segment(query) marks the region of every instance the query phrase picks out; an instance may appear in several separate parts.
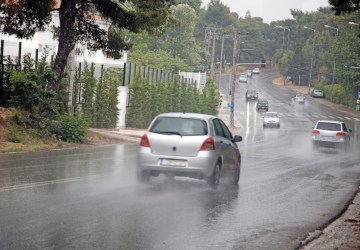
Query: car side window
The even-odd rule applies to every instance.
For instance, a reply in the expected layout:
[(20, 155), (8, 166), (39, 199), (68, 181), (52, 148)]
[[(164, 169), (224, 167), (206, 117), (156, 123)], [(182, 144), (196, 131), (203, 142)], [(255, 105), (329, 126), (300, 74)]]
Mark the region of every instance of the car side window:
[(225, 137), (230, 140), (234, 139), (233, 138), (232, 134), (231, 133), (223, 121), (219, 120), (220, 123), (225, 134)]
[(216, 119), (213, 120), (213, 121), (215, 132), (215, 133), (217, 136), (226, 137), (222, 128), (221, 123), (220, 125), (220, 120)]

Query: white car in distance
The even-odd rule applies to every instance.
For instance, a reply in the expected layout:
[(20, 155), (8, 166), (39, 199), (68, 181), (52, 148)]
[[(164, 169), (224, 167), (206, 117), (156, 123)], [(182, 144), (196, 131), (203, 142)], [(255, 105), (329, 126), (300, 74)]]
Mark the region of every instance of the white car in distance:
[(243, 73), (240, 75), (239, 82), (245, 82), (246, 83), (248, 78), (246, 73)]
[(266, 112), (263, 116), (263, 127), (275, 127), (279, 128), (280, 126), (280, 115), (276, 112)]

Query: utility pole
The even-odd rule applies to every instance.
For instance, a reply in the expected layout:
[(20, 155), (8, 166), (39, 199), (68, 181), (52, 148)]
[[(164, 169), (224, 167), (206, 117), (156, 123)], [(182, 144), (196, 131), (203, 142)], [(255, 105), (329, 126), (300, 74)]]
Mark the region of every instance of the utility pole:
[(222, 78), (222, 67), (224, 62), (223, 58), (223, 54), (224, 44), (225, 35), (226, 34), (222, 33), (222, 39), (221, 48), (220, 63), (219, 81), (219, 84), (218, 89), (220, 89)]
[(212, 54), (211, 69), (211, 77), (214, 81), (214, 76), (215, 76), (214, 72), (214, 68), (215, 52), (215, 47), (216, 35), (215, 28), (212, 33)]
[(236, 78), (236, 67), (237, 49), (237, 33), (235, 33), (233, 38), (234, 42), (233, 49), (233, 58), (232, 79), (231, 98), (231, 103), (230, 110), (231, 108), (230, 117), (230, 127), (233, 128), (234, 128), (234, 104), (235, 96)]
[(308, 91), (309, 95), (311, 94), (311, 89), (312, 73), (313, 66), (314, 54), (315, 40), (316, 32), (318, 32), (314, 29), (310, 28), (306, 26), (304, 26), (305, 29), (309, 29), (309, 30), (313, 31), (314, 35), (313, 40), (314, 38), (313, 43), (311, 57), (310, 67), (309, 84), (308, 89), (309, 87)]

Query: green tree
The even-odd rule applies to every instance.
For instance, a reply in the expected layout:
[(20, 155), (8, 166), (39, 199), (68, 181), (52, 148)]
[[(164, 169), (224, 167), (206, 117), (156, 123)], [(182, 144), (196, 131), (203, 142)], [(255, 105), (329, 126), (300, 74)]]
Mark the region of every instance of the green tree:
[(149, 113), (148, 111), (151, 106), (149, 101), (150, 99), (149, 84), (142, 79), (138, 75), (135, 80), (130, 87), (131, 94), (130, 105), (127, 110), (126, 117), (127, 126), (137, 128), (147, 128), (148, 124), (149, 117)]
[(95, 93), (97, 81), (95, 77), (95, 66), (92, 62), (89, 67), (89, 65), (86, 61), (85, 63), (83, 72), (81, 73), (82, 77), (81, 76), (82, 96), (82, 113), (86, 116), (87, 116), (89, 120), (93, 122), (95, 109), (94, 106), (95, 97)]
[(171, 8), (172, 17), (177, 21), (177, 26), (168, 28), (161, 37), (159, 44), (161, 48), (170, 53), (174, 57), (179, 57), (184, 60), (186, 64), (190, 66), (195, 70), (202, 70), (205, 68), (203, 66), (204, 60), (201, 55), (201, 48), (197, 44), (194, 37), (194, 32), (197, 18), (195, 10), (186, 4), (180, 4)]
[(347, 13), (351, 13), (356, 11), (360, 9), (360, 0), (329, 0), (330, 5), (334, 6), (331, 8), (334, 9), (337, 15)]
[(109, 91), (108, 86), (106, 81), (104, 81), (104, 76), (102, 76), (99, 80), (99, 81), (96, 88), (96, 95), (94, 109), (96, 115), (92, 117), (94, 120), (92, 122), (94, 127), (100, 128), (104, 128), (108, 127), (109, 121), (109, 117), (107, 113), (108, 111), (108, 105)]
[[(54, 11), (58, 12), (60, 20), (57, 35), (59, 39), (58, 49), (53, 68), (57, 75), (56, 80), (52, 81), (50, 88), (56, 91), (59, 90), (61, 80), (62, 80), (68, 56), (77, 43), (86, 44), (89, 50), (97, 50), (101, 49), (110, 55), (129, 48), (131, 46), (117, 33), (123, 29), (127, 29), (132, 32), (138, 33), (144, 30), (154, 34), (161, 32), (166, 25), (171, 21), (168, 15), (170, 6), (176, 2), (173, 0), (149, 0), (145, 1), (131, 0), (62, 0), (58, 6), (56, 0), (37, 0), (35, 5), (34, 1), (22, 0), (17, 1), (1, 1), (1, 7), (0, 26), (3, 32), (11, 35), (15, 35), (19, 38), (29, 38), (33, 37), (35, 33), (48, 27), (51, 23), (51, 16)], [(102, 27), (96, 21), (100, 15), (104, 21), (109, 23), (115, 27), (108, 32), (107, 27)]]

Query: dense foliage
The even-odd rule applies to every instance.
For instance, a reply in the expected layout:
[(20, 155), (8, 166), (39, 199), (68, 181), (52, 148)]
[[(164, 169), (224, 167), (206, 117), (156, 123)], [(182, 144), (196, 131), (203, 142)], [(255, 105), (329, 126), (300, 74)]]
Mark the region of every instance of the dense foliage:
[[(220, 0), (212, 0), (205, 8), (201, 8), (201, 0), (179, 0), (169, 1), (157, 0), (141, 1), (105, 0), (64, 0), (54, 9), (60, 13), (61, 24), (56, 34), (59, 38), (59, 49), (54, 65), (47, 65), (43, 60), (34, 71), (34, 62), (28, 57), (23, 59), (23, 71), (12, 71), (8, 86), (9, 104), (27, 110), (31, 113), (31, 123), (38, 128), (48, 128), (59, 116), (67, 113), (68, 84), (63, 79), (67, 56), (77, 43), (86, 43), (89, 49), (102, 49), (109, 55), (118, 58), (122, 49), (129, 49), (128, 62), (176, 73), (180, 71), (209, 71), (212, 58), (212, 34), (216, 33), (214, 62), (221, 62), (221, 35), (225, 34), (223, 57), (225, 65), (231, 64), (234, 42), (232, 37), (235, 32), (249, 33), (239, 39), (236, 63), (249, 64), (248, 67), (254, 67), (263, 60), (276, 63), (276, 69), (284, 76), (290, 76), (294, 83), (324, 89), (326, 97), (335, 102), (351, 106), (355, 105), (356, 94), (360, 89), (360, 47), (359, 30), (360, 18), (359, 1), (329, 1), (339, 15), (330, 8), (320, 8), (314, 12), (305, 12), (298, 10), (290, 10), (293, 18), (264, 24), (262, 17), (253, 17), (249, 11), (242, 17), (232, 11)], [(212, 82), (208, 82), (203, 93), (199, 93), (193, 86), (174, 82), (159, 82), (151, 84), (139, 78), (130, 86), (132, 96), (127, 114), (127, 126), (145, 128), (156, 114), (167, 112), (193, 112), (215, 114), (219, 95)], [(86, 118), (92, 127), (110, 128), (116, 126), (117, 110), (117, 88), (120, 84), (122, 73), (116, 70), (104, 69), (100, 78), (95, 77), (94, 65), (85, 63), (82, 71), (76, 74), (74, 94), (78, 98), (72, 106), (77, 117)], [(17, 1), (1, 1), (0, 27), (4, 32), (26, 38), (32, 37), (34, 33), (48, 25), (55, 2), (42, 0), (35, 4), (30, 1), (21, 0)], [(108, 21), (107, 25), (101, 26), (95, 21), (99, 16)]]
[(153, 84), (151, 84), (138, 76), (131, 86), (131, 97), (129, 106), (127, 111), (126, 118), (127, 126), (137, 128), (147, 128), (150, 123), (155, 116), (161, 113), (172, 112), (188, 112), (209, 114), (216, 115), (219, 102), (219, 94), (212, 81), (208, 80), (202, 94), (197, 91), (195, 86), (173, 82), (160, 82)]
[[(74, 110), (70, 111), (67, 108), (69, 97), (68, 84), (64, 82), (57, 93), (46, 87), (56, 76), (50, 65), (46, 63), (46, 54), (37, 64), (37, 68), (29, 55), (25, 55), (23, 61), (22, 70), (10, 70), (8, 81), (3, 90), (7, 93), (6, 100), (4, 100), (5, 106), (17, 108), (28, 113), (28, 116), (22, 116), (21, 120), (19, 115), (14, 116), (14, 122), (21, 127), (32, 129), (35, 135), (43, 137), (48, 137), (55, 133), (59, 139), (71, 142), (84, 142), (87, 128), (90, 126), (94, 127), (109, 128), (115, 127), (117, 122), (118, 104), (117, 96), (122, 74), (122, 70), (118, 69), (104, 69), (102, 75), (99, 79), (95, 77), (94, 65), (85, 63), (83, 71), (78, 76), (75, 83), (73, 96), (79, 96), (80, 92), (80, 102), (76, 102), (74, 106)], [(21, 142), (14, 132), (9, 131), (8, 139), (14, 142)]]
[(54, 125), (52, 127), (52, 132), (58, 136), (58, 138), (64, 141), (76, 143), (84, 143), (86, 140), (87, 131), (89, 127), (89, 120), (84, 117), (71, 114), (63, 114), (65, 115), (60, 115), (58, 118), (58, 122)]
[[(120, 51), (128, 49), (131, 45), (120, 36), (118, 31), (124, 29), (137, 33), (145, 30), (153, 34), (159, 33), (171, 20), (168, 16), (170, 6), (175, 3), (174, 0), (148, 0), (144, 1), (132, 0), (64, 0), (59, 1), (51, 0), (44, 0), (30, 1), (26, 0), (10, 1), (0, 1), (0, 26), (3, 32), (11, 35), (15, 35), (20, 38), (32, 38), (36, 32), (48, 27), (51, 23), (52, 12), (56, 11), (59, 15), (58, 40), (59, 42), (58, 49), (53, 68), (58, 77), (50, 83), (50, 87), (55, 91), (59, 90), (61, 81), (64, 75), (67, 58), (77, 43), (86, 44), (89, 50), (94, 50), (102, 49), (109, 55), (115, 57), (119, 56)], [(99, 15), (104, 23), (102, 24), (98, 23)], [(108, 30), (110, 24), (114, 27)]]

